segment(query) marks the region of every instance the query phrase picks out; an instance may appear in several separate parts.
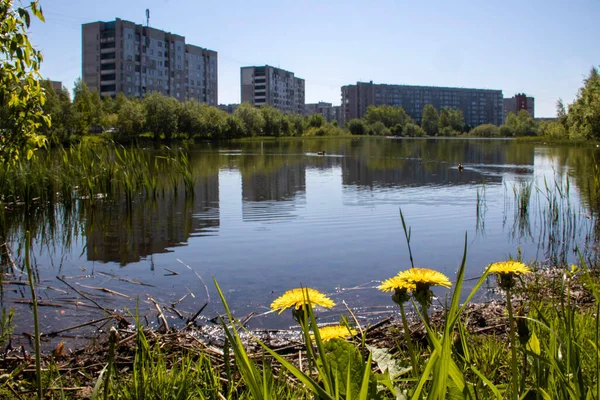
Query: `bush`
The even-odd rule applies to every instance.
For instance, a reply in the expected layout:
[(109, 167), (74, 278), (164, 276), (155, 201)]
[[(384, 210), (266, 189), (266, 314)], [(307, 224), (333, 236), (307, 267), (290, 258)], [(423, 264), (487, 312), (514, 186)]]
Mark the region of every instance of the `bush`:
[(360, 119), (352, 119), (347, 123), (347, 127), (351, 134), (356, 135), (363, 135), (367, 133), (367, 129), (366, 125), (364, 121)]
[(413, 123), (408, 123), (404, 128), (404, 136), (413, 137), (421, 137), (426, 136), (426, 132), (420, 126)]
[(469, 133), (470, 135), (480, 137), (499, 137), (500, 135), (500, 131), (498, 127), (492, 124), (484, 124), (476, 127), (472, 129)]
[(390, 135), (390, 130), (380, 121), (378, 121), (368, 126), (368, 134), (371, 135), (383, 136)]

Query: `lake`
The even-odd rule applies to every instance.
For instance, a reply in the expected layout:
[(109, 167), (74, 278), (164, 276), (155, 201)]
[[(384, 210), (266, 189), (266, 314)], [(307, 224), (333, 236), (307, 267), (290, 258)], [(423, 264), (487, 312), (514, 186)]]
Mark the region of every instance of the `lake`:
[[(467, 278), (477, 278), (489, 263), (520, 255), (525, 262), (539, 262), (544, 266), (578, 261), (577, 248), (590, 260), (598, 256), (598, 194), (592, 175), (600, 154), (596, 148), (531, 144), (511, 140), (439, 139), (329, 138), (193, 145), (187, 150), (194, 177), (194, 196), (168, 194), (152, 201), (137, 197), (131, 206), (106, 198), (90, 206), (82, 200), (69, 210), (57, 209), (36, 235), (33, 252), (39, 299), (48, 304), (42, 308), (41, 331), (45, 333), (103, 316), (101, 311), (55, 277), (60, 276), (72, 286), (112, 311), (135, 313), (136, 297), (146, 323), (158, 327), (157, 313), (150, 297), (165, 309), (171, 325), (182, 326), (186, 323), (166, 306), (177, 303), (176, 309), (187, 319), (208, 303), (196, 322), (209, 323), (222, 309), (212, 278), (217, 280), (237, 318), (249, 317), (248, 326), (255, 328), (286, 328), (292, 325), (290, 315), (279, 316), (268, 312), (270, 303), (285, 291), (304, 284), (327, 293), (337, 304), (333, 311), (319, 312), (319, 322), (337, 322), (347, 303), (364, 323), (396, 313), (389, 295), (376, 290), (379, 282), (411, 266), (400, 217), (400, 209), (412, 231), (411, 244), (415, 265), (441, 271), (452, 280), (461, 260), (467, 235)], [(5, 266), (2, 305), (17, 309), (17, 332), (33, 332), (30, 307), (22, 302), (30, 298), (25, 286), (26, 276)], [(17, 238), (10, 243), (16, 257), (22, 257), (21, 240)], [(92, 327), (68, 332), (71, 337), (88, 336)], [(434, 291), (442, 303), (449, 290)], [(487, 298), (489, 292), (481, 290), (479, 300)]]

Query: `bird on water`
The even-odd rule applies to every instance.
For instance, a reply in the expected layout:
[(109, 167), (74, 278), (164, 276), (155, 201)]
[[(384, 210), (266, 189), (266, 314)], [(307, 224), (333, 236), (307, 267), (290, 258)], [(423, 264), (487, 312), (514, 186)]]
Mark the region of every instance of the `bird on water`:
[(462, 171), (464, 168), (462, 164), (463, 163), (459, 163), (457, 169), (458, 167), (458, 171)]

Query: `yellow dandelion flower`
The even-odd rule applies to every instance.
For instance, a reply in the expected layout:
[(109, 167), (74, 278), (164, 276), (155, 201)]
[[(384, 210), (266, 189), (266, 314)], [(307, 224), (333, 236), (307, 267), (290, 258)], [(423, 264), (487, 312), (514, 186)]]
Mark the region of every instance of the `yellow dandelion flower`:
[[(326, 326), (319, 329), (319, 334), (323, 342), (326, 342), (332, 339), (345, 338), (349, 336), (353, 336), (357, 334), (356, 330), (352, 329), (349, 330), (346, 326), (340, 325), (333, 326)], [(311, 336), (314, 340), (314, 335), (311, 334)]]
[(530, 268), (523, 263), (509, 260), (490, 264), (488, 268), (488, 272), (492, 274), (505, 275), (515, 275), (526, 274), (531, 272)]
[(332, 300), (317, 290), (310, 288), (295, 288), (286, 292), (281, 296), (272, 302), (271, 306), (271, 310), (275, 311), (279, 310), (280, 315), (285, 309), (293, 307), (298, 310), (310, 300), (311, 304), (321, 306), (327, 308), (331, 308), (336, 305)]
[(451, 287), (451, 283), (445, 275), (437, 271), (425, 268), (410, 268), (410, 269), (400, 272), (397, 277), (401, 280), (403, 280), (418, 287), (442, 286), (447, 288)]
[(388, 279), (382, 282), (382, 284), (377, 288), (381, 291), (386, 292), (394, 292), (397, 290), (404, 290), (411, 291), (415, 289), (415, 285), (412, 283), (398, 276), (393, 277)]

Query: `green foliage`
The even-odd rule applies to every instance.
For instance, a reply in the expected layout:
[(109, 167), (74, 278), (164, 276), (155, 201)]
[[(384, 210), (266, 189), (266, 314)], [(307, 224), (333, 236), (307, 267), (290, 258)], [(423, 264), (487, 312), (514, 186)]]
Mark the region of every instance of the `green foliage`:
[[(444, 136), (453, 136), (462, 133), (464, 130), (465, 126), (463, 113), (461, 109), (443, 108), (440, 110), (439, 121), (440, 133)], [(448, 135), (441, 132), (444, 131), (452, 134)]]
[(413, 123), (414, 121), (406, 112), (402, 107), (397, 107), (385, 105), (379, 106), (368, 106), (364, 118), (364, 120), (369, 124), (374, 124), (380, 121), (386, 128), (391, 128), (397, 125), (403, 126), (409, 123)]
[[(571, 137), (582, 137), (586, 139), (600, 139), (600, 75), (597, 68), (593, 66), (588, 76), (584, 81), (584, 85), (579, 91), (575, 102), (569, 106), (569, 110), (567, 120)], [(559, 118), (564, 118), (564, 115), (559, 115)]]
[(170, 140), (175, 132), (177, 131), (178, 125), (179, 114), (181, 107), (181, 103), (173, 98), (167, 97), (155, 92), (145, 97), (142, 102), (146, 111), (146, 129), (153, 134), (155, 139), (159, 139), (161, 135), (164, 135), (165, 139)]
[(283, 116), (281, 112), (277, 109), (269, 106), (263, 106), (259, 108), (264, 121), (263, 135), (277, 137), (282, 135), (282, 124)]
[(427, 104), (422, 111), (421, 126), (427, 135), (433, 136), (437, 134), (439, 130), (440, 125), (439, 118), (437, 111), (433, 105)]
[(42, 54), (32, 46), (27, 34), (31, 21), (31, 14), (40, 20), (45, 21), (38, 1), (33, 1), (27, 6), (14, 6), (12, 0), (0, 0), (0, 162), (16, 160), (24, 155), (29, 158), (33, 155), (33, 151), (45, 143), (44, 137), (39, 134), (40, 128), (45, 125), (50, 126), (50, 118), (45, 115), (42, 108), (45, 102), (45, 94), (40, 84), (39, 70), (42, 59)]
[(308, 127), (319, 128), (327, 124), (327, 121), (323, 115), (316, 113), (313, 114), (307, 117), (307, 123)]
[(351, 134), (356, 135), (363, 135), (367, 134), (367, 127), (365, 123), (362, 119), (351, 119), (346, 125), (347, 129), (349, 130)]
[(373, 135), (382, 136), (390, 135), (390, 130), (385, 126), (383, 122), (379, 121), (376, 122), (372, 124), (371, 124), (367, 127), (368, 133), (369, 135)]
[(235, 109), (234, 115), (240, 119), (243, 123), (246, 129), (245, 136), (256, 136), (262, 134), (263, 130), (265, 126), (265, 121), (263, 116), (260, 110), (248, 103), (243, 103)]
[(480, 137), (498, 137), (500, 136), (500, 132), (498, 127), (492, 124), (484, 124), (476, 127), (472, 129), (469, 133), (470, 135)]
[(421, 137), (426, 136), (426, 134), (425, 130), (418, 125), (414, 123), (409, 123), (405, 125), (403, 133), (404, 133), (404, 136), (411, 137)]
[[(146, 120), (146, 109), (138, 100), (130, 100), (125, 102), (117, 111), (116, 107), (116, 125), (112, 125), (118, 129), (116, 137), (118, 140), (129, 139), (143, 132)], [(115, 115), (115, 114), (108, 114), (111, 115)]]
[(76, 135), (80, 136), (88, 134), (92, 126), (92, 107), (93, 107), (91, 94), (85, 82), (79, 78), (75, 81), (73, 103), (73, 114), (72, 125), (73, 131)]
[(551, 121), (543, 121), (539, 123), (537, 131), (538, 136), (548, 137), (556, 139), (568, 139), (568, 131), (566, 127), (563, 123)]

